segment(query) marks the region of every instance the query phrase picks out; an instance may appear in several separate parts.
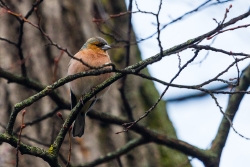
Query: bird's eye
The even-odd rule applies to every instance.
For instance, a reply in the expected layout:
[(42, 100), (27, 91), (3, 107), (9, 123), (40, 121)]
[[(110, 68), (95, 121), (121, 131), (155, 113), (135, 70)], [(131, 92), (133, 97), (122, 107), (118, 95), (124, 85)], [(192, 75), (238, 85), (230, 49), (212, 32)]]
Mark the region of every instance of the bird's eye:
[(101, 43), (96, 44), (97, 47), (102, 47), (104, 45)]

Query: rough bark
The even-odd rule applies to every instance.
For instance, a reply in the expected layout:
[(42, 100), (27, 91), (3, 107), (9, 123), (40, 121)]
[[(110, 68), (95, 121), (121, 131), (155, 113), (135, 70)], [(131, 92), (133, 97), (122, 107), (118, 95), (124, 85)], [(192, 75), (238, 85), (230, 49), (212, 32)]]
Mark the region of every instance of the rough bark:
[[(38, 7), (38, 11), (41, 25), (45, 33), (56, 43), (64, 48), (67, 48), (72, 55), (77, 52), (88, 38), (94, 36), (101, 36), (107, 39), (110, 43), (114, 41), (110, 36), (107, 36), (100, 32), (99, 29), (113, 35), (118, 39), (126, 39), (128, 30), (128, 15), (123, 16), (111, 19), (105, 24), (98, 25), (93, 22), (93, 18), (100, 18), (105, 19), (111, 14), (118, 14), (127, 10), (124, 0), (115, 2), (108, 0), (99, 1), (85, 0), (78, 1), (54, 0), (52, 1), (44, 1)], [(1, 24), (0, 31), (0, 36), (16, 43), (21, 40), (21, 46), (22, 50), (18, 50), (15, 46), (4, 41), (0, 41), (0, 67), (9, 72), (20, 75), (24, 74), (20, 67), (25, 65), (27, 76), (32, 79), (43, 85), (48, 85), (67, 74), (67, 67), (70, 57), (64, 52), (57, 65), (54, 60), (60, 56), (61, 52), (56, 47), (47, 45), (49, 42), (41, 32), (27, 23), (24, 23), (23, 30), (20, 29), (20, 25), (16, 18), (4, 11), (0, 19)], [(115, 132), (121, 131), (122, 127), (113, 125), (93, 119), (86, 118), (86, 130), (83, 138), (73, 138), (71, 161), (73, 165), (84, 164), (94, 160), (125, 145), (125, 144), (139, 135), (132, 132), (117, 134)], [(177, 166), (183, 164), (190, 165), (186, 156), (179, 152), (169, 148), (151, 143), (137, 147), (124, 156), (121, 156), (121, 163), (125, 166)], [(125, 81), (124, 94), (132, 111), (134, 118), (141, 116), (144, 112), (152, 106), (159, 96), (152, 82), (153, 81), (143, 80), (134, 76), (128, 76)], [(4, 132), (11, 111), (15, 104), (38, 92), (15, 83), (8, 83), (7, 80), (0, 78), (0, 121), (2, 126), (0, 132)], [(22, 142), (48, 149), (61, 127), (62, 121), (56, 115), (55, 111), (51, 117), (24, 129), (22, 134), (36, 140), (35, 142), (22, 136)], [(123, 85), (122, 79), (113, 84), (108, 93), (94, 106), (93, 110), (104, 112), (121, 117), (127, 117), (127, 110), (120, 90)], [(171, 137), (176, 138), (175, 131), (170, 120), (169, 120), (164, 102), (160, 102), (154, 111), (144, 120), (141, 123), (152, 129), (162, 132)], [(45, 97), (26, 108), (25, 123), (30, 122), (54, 110), (57, 104), (52, 101), (50, 97)], [(0, 147), (0, 153), (1, 159), (0, 166), (13, 166), (15, 163), (15, 149), (4, 142)], [(12, 11), (25, 15), (34, 2), (9, 0), (11, 1), (5, 1)], [(125, 48), (119, 47), (110, 51), (111, 58), (117, 67), (125, 67), (126, 52)], [(42, 159), (27, 155), (20, 155), (20, 166), (49, 166)], [(130, 46), (130, 65), (141, 60), (139, 48), (135, 45)], [(69, 103), (69, 89), (66, 84), (57, 90), (57, 94)], [(69, 140), (66, 138), (60, 151), (61, 155), (60, 162), (65, 160), (68, 154), (68, 147)], [(21, 122), (21, 113), (15, 123), (14, 131), (18, 132)], [(118, 166), (119, 160), (115, 159), (101, 166)], [(28, 20), (37, 24), (39, 21), (34, 11)], [(58, 110), (63, 113), (63, 117), (66, 118), (70, 111), (68, 110)], [(25, 61), (21, 62), (19, 56), (22, 51)], [(135, 36), (132, 32), (131, 40), (135, 40)], [(55, 66), (58, 72), (54, 75)]]

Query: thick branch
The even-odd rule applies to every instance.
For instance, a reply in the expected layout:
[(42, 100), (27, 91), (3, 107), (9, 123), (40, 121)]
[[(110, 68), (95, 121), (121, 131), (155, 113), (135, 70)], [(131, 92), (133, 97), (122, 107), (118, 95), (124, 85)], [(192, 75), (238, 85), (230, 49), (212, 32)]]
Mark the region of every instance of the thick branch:
[[(49, 153), (43, 149), (42, 149), (38, 147), (29, 146), (25, 144), (21, 143), (20, 143), (18, 151), (19, 150), (22, 154), (26, 154), (42, 158), (45, 161), (51, 166), (56, 167), (60, 167), (59, 163), (58, 162), (56, 157), (54, 157)], [(0, 134), (0, 141), (3, 142), (9, 143), (11, 146), (16, 147), (17, 147), (18, 139), (12, 136), (10, 136), (6, 134)]]
[[(104, 73), (107, 72), (111, 72), (111, 70), (109, 69), (102, 69), (104, 70), (99, 70), (86, 72), (80, 73), (73, 75), (68, 76), (64, 78), (59, 79), (58, 81), (48, 86), (44, 89), (38, 93), (26, 99), (19, 103), (15, 104), (13, 111), (11, 112), (10, 119), (7, 126), (6, 131), (8, 134), (12, 134), (13, 128), (15, 121), (17, 115), (21, 110), (37, 101), (51, 93), (57, 88), (75, 79), (79, 78), (83, 76), (95, 75), (99, 75)], [(113, 77), (110, 78), (108, 84), (106, 81), (105, 87), (97, 88), (98, 89), (92, 92), (97, 93), (103, 89), (109, 84), (110, 84), (119, 79), (122, 75), (123, 74), (118, 74)], [(91, 92), (90, 95), (84, 100), (88, 100), (95, 95), (93, 93), (92, 94)]]
[[(50, 148), (51, 152), (56, 155), (57, 155), (63, 142), (63, 141), (68, 130), (72, 124), (83, 105), (85, 103), (93, 97), (99, 92), (123, 76), (123, 74), (116, 74), (105, 81), (101, 84), (96, 86), (88, 93), (86, 93), (73, 109), (72, 109), (70, 114), (65, 121), (62, 127), (53, 144)], [(65, 78), (61, 79), (64, 83), (66, 79), (72, 79), (70, 80), (76, 79), (77, 74), (79, 79), (79, 74), (87, 74), (85, 71), (84, 73), (74, 74), (76, 75), (71, 75)], [(101, 72), (106, 71), (105, 70), (110, 72), (110, 69), (106, 69), (102, 70), (96, 71), (92, 71), (93, 73), (97, 72)]]
[(134, 139), (125, 144), (124, 146), (120, 148), (113, 152), (108, 153), (108, 154), (97, 159), (92, 162), (86, 164), (80, 167), (90, 167), (95, 166), (101, 164), (105, 162), (107, 162), (120, 156), (125, 154), (131, 150), (143, 144), (147, 143), (147, 140), (145, 138), (139, 137), (141, 138)]
[[(231, 126), (227, 119), (224, 117), (223, 117), (216, 136), (213, 142), (212, 146), (210, 150), (214, 152), (220, 156), (225, 145), (229, 132)], [(245, 94), (234, 94), (230, 96), (227, 108), (225, 114), (233, 121), (235, 115), (237, 111), (242, 99), (244, 95)], [(239, 86), (236, 87), (235, 91), (246, 91), (248, 88), (250, 84), (250, 64), (246, 69), (241, 77), (240, 81)]]
[[(195, 146), (189, 144), (183, 141), (169, 137), (160, 133), (150, 130), (143, 126), (139, 124), (136, 124), (130, 128), (132, 130), (143, 136), (143, 138), (147, 138), (146, 139), (159, 144), (178, 150), (186, 154), (197, 158), (203, 161), (214, 158), (215, 156), (211, 151), (207, 151), (199, 148)], [(128, 122), (129, 121), (118, 117), (116, 117), (105, 113), (101, 113), (94, 111), (88, 113), (88, 115), (91, 118), (100, 120), (106, 123), (121, 125)]]
[[(1, 68), (0, 69), (0, 78), (5, 78), (10, 83), (16, 83), (24, 86), (30, 89), (32, 89), (36, 91), (41, 91), (46, 88), (45, 86), (33, 80), (26, 77), (25, 77), (18, 75), (10, 73), (6, 71)], [(64, 108), (69, 109), (70, 104), (67, 102), (56, 93), (54, 91), (49, 94), (49, 95), (60, 108)]]
[[(105, 81), (103, 84), (99, 85), (93, 90), (89, 93), (85, 95), (83, 101), (87, 101), (100, 91), (125, 75), (131, 73), (137, 73), (148, 65), (156, 62), (162, 59), (162, 57), (170, 55), (178, 52), (187, 48), (191, 45), (204, 39), (210, 36), (229, 25), (236, 23), (236, 22), (249, 16), (250, 15), (250, 11), (246, 13), (237, 17), (209, 32), (179, 45), (173, 47), (147, 59), (139, 62), (126, 68), (123, 70), (119, 70), (117, 74)], [(73, 75), (60, 79), (56, 82), (48, 86), (38, 93), (21, 102), (16, 104), (10, 116), (10, 119), (7, 126), (6, 131), (7, 134), (12, 135), (13, 128), (16, 118), (17, 114), (24, 108), (30, 105), (36, 101), (47, 95), (51, 93), (57, 88), (73, 80), (84, 76), (97, 75), (104, 74), (102, 73), (112, 72), (112, 69), (104, 69), (100, 70), (97, 70), (85, 72)], [(136, 126), (132, 128), (132, 129), (141, 134), (145, 136), (150, 138), (157, 143), (164, 144), (168, 146), (179, 150), (189, 155), (196, 157), (201, 160), (204, 160), (209, 157), (207, 151), (205, 151), (181, 141), (164, 136), (155, 132), (152, 132), (144, 128), (137, 128), (141, 126)], [(62, 128), (55, 142), (56, 143), (53, 148), (55, 148), (55, 152), (58, 152), (61, 144), (65, 136), (65, 132), (69, 127), (72, 123), (78, 111), (75, 111), (67, 120), (65, 123), (66, 130)], [(80, 107), (80, 103), (76, 106)], [(121, 123), (125, 123), (128, 121), (124, 121)]]

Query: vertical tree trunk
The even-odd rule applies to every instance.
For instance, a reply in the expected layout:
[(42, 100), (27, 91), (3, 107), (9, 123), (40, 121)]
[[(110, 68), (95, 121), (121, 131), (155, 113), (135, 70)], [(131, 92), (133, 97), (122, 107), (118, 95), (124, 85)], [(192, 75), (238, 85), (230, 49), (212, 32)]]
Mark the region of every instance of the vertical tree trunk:
[[(115, 41), (111, 36), (103, 34), (102, 31), (108, 34), (112, 34), (116, 39), (127, 40), (129, 14), (111, 19), (102, 24), (93, 22), (93, 18), (106, 20), (110, 14), (118, 14), (127, 10), (124, 1), (116, 1), (104, 0), (100, 1), (84, 0), (78, 1), (55, 0), (51, 1), (45, 1), (40, 4), (37, 11), (39, 17), (36, 16), (35, 12), (27, 19), (37, 25), (39, 21), (45, 33), (50, 37), (52, 41), (63, 47), (68, 49), (70, 53), (75, 54), (89, 37), (96, 36), (102, 36), (110, 43)], [(22, 50), (18, 50), (15, 46), (0, 40), (0, 67), (11, 73), (22, 75), (21, 66), (25, 66), (28, 77), (43, 85), (48, 85), (67, 75), (67, 65), (71, 57), (54, 47), (46, 44), (50, 43), (41, 32), (28, 23), (24, 23), (23, 30), (20, 28), (20, 24), (16, 18), (4, 11), (2, 11), (0, 19), (1, 24), (0, 29), (0, 37), (3, 37), (21, 45)], [(134, 76), (128, 76), (125, 81), (125, 87), (122, 80), (115, 82), (109, 91), (103, 98), (98, 101), (93, 110), (127, 118), (127, 108), (124, 104), (124, 98), (127, 99), (134, 118), (137, 118), (152, 106), (159, 96), (152, 82), (147, 80), (143, 80)], [(71, 161), (73, 165), (84, 164), (110, 152), (114, 151), (124, 145), (138, 135), (132, 132), (117, 134), (115, 132), (121, 131), (122, 127), (113, 125), (93, 119), (86, 118), (86, 130), (83, 138), (73, 138)], [(153, 166), (177, 166), (183, 164), (190, 165), (186, 156), (180, 152), (151, 143), (136, 148), (125, 156), (121, 156), (121, 159), (117, 159), (104, 164), (101, 166), (118, 166), (119, 160), (125, 166)], [(23, 132), (22, 142), (38, 146), (47, 149), (57, 134), (62, 125), (62, 122), (53, 111), (52, 116), (31, 126), (26, 127)], [(0, 129), (3, 132), (9, 118), (9, 115), (15, 104), (36, 93), (36, 91), (14, 83), (9, 83), (5, 80), (0, 78), (0, 121), (2, 126)], [(169, 136), (176, 137), (176, 134), (172, 124), (168, 117), (164, 101), (159, 103), (156, 109), (141, 122), (150, 128), (163, 132)], [(42, 116), (55, 110), (56, 104), (48, 97), (46, 97), (26, 108), (25, 122), (31, 122)], [(0, 158), (1, 156), (0, 166), (12, 166), (15, 162), (15, 149), (3, 143), (0, 147)], [(25, 16), (28, 11), (32, 6), (31, 1), (19, 1), (11, 0), (6, 2), (12, 11)], [(124, 47), (117, 47), (110, 51), (111, 58), (118, 68), (125, 68), (126, 50)], [(45, 166), (46, 162), (38, 158), (35, 158), (28, 155), (20, 156), (20, 166)], [(141, 60), (140, 53), (137, 45), (131, 45), (129, 54), (130, 58), (129, 65)], [(65, 85), (57, 90), (58, 94), (68, 102), (70, 98), (68, 85)], [(60, 161), (64, 161), (68, 154), (68, 139), (67, 137), (60, 151), (61, 155)], [(15, 124), (15, 129), (17, 133), (21, 123), (21, 113)], [(63, 113), (63, 117), (66, 118), (70, 111), (68, 110), (59, 111)], [(115, 43), (115, 46), (122, 46), (127, 44), (125, 43)], [(135, 41), (135, 36), (132, 32), (130, 40)], [(20, 52), (22, 52), (25, 60), (20, 60)], [(121, 90), (124, 87), (124, 97)], [(57, 64), (55, 59), (59, 59)], [(24, 136), (34, 139), (34, 141)]]

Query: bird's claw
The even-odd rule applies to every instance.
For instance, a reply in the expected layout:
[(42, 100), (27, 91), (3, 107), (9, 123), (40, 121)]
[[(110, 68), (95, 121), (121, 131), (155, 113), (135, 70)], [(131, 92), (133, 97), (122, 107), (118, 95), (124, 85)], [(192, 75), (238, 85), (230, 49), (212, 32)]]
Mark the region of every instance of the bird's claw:
[(83, 101), (85, 94), (83, 94), (80, 99), (80, 101), (82, 104), (83, 106), (84, 104), (84, 99)]

